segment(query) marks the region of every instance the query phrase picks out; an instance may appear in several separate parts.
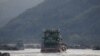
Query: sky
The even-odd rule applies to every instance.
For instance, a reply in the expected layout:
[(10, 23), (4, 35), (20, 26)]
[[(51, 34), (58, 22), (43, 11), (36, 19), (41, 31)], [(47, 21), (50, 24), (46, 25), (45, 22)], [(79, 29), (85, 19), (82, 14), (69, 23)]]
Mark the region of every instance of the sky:
[(45, 0), (0, 0), (0, 27), (2, 27), (6, 24), (12, 19), (22, 13), (26, 10), (30, 8), (34, 7), (39, 4), (43, 2)]

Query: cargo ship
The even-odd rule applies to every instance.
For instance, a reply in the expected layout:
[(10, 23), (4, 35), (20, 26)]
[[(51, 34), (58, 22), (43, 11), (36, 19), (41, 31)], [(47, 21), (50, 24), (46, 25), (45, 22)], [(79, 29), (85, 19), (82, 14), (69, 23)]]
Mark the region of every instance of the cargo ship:
[(44, 37), (43, 35), (42, 39), (41, 52), (43, 53), (45, 53), (54, 52), (52, 53), (56, 52), (62, 52), (66, 51), (67, 47), (66, 49), (67, 46), (66, 45), (62, 40), (59, 30), (55, 30), (51, 29), (53, 30), (45, 30), (44, 33)]

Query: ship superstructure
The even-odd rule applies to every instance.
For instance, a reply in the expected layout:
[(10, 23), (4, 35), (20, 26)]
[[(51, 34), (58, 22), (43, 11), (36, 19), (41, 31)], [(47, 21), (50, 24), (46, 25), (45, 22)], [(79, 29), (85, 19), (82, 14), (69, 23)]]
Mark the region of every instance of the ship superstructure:
[(41, 52), (59, 52), (66, 51), (66, 46), (63, 42), (61, 37), (60, 34), (59, 30), (45, 30), (44, 33), (44, 38), (43, 36), (42, 41)]

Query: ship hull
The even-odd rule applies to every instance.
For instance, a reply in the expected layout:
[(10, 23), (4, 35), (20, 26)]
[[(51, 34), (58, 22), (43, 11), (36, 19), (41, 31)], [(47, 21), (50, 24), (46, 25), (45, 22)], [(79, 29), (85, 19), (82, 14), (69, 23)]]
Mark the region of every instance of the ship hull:
[(42, 49), (41, 52), (44, 53), (53, 53), (64, 52), (63, 50), (57, 49)]
[(61, 48), (63, 47), (59, 48), (42, 48), (41, 51), (43, 53), (53, 53), (64, 52), (66, 51), (66, 48), (65, 47)]

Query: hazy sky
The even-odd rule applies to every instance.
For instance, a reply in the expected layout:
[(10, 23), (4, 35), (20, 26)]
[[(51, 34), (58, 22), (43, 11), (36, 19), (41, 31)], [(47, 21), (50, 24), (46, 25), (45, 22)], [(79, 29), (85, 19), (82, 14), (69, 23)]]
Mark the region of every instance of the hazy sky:
[(42, 0), (0, 0), (0, 27), (4, 25), (10, 20), (14, 17), (18, 16), (20, 14), (25, 11), (25, 10), (35, 6), (44, 1)]

